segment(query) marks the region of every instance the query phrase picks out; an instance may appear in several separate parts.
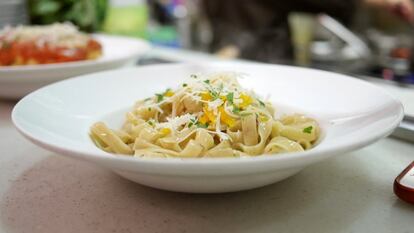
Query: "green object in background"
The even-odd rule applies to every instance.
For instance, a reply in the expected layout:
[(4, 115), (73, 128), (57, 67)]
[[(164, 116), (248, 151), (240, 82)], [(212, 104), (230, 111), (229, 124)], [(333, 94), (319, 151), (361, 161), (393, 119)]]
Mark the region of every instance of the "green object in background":
[(178, 33), (175, 27), (167, 25), (163, 26), (157, 25), (159, 26), (149, 28), (147, 33), (148, 35), (148, 40), (157, 45), (161, 45), (173, 47), (180, 47), (179, 38), (178, 40), (179, 36)]
[(69, 21), (78, 26), (81, 30), (91, 32), (100, 30), (106, 15), (108, 6), (108, 0), (28, 0), (28, 10), (31, 24), (50, 24), (56, 22), (62, 22)]
[(148, 9), (146, 4), (136, 4), (138, 5), (122, 6), (113, 6), (109, 9), (108, 14), (103, 26), (103, 31), (108, 33), (124, 35), (143, 38), (147, 38), (146, 32), (149, 14)]

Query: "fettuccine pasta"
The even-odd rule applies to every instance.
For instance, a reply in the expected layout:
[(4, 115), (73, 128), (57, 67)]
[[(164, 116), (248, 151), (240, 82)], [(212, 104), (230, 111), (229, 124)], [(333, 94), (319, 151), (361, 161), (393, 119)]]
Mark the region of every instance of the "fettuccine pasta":
[(317, 122), (313, 119), (300, 114), (286, 115), (276, 119), (274, 108), (270, 102), (264, 101), (252, 92), (241, 87), (237, 80), (237, 74), (229, 73), (220, 73), (206, 76), (193, 75), (176, 90), (168, 89), (151, 97), (137, 102), (131, 111), (126, 114), (126, 120), (120, 130), (113, 130), (109, 128), (102, 122), (95, 123), (91, 128), (91, 137), (97, 146), (108, 152), (146, 158), (157, 157), (163, 158), (170, 157), (188, 158), (193, 157), (230, 157), (253, 156), (303, 151), (311, 148), (319, 138), (320, 130)]

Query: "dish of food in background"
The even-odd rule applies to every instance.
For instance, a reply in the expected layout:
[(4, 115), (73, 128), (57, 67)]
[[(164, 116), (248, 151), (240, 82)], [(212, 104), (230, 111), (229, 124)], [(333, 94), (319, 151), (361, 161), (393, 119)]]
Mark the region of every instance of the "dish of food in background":
[(93, 60), (99, 58), (102, 54), (102, 47), (100, 43), (89, 35), (81, 32), (73, 25), (69, 23), (55, 23), (55, 24), (43, 26), (28, 26), (6, 27), (0, 32), (0, 66), (32, 65), (68, 62), (87, 60)]
[[(280, 181), (297, 173), (307, 166), (331, 157), (355, 150), (370, 144), (390, 134), (403, 118), (403, 110), (400, 103), (380, 88), (361, 80), (340, 74), (296, 67), (239, 62), (222, 62), (218, 63), (153, 65), (91, 74), (53, 84), (29, 94), (16, 105), (12, 113), (12, 119), (19, 132), (36, 144), (56, 153), (92, 162), (107, 168), (128, 179), (147, 186), (174, 191), (208, 193), (237, 191), (259, 187)], [(309, 150), (284, 155), (235, 157), (227, 158), (144, 158), (110, 154), (96, 147), (90, 137), (90, 126), (99, 121), (105, 122), (110, 128), (121, 128), (126, 113), (135, 100), (143, 99), (169, 87), (173, 87), (182, 82), (192, 74), (216, 72), (218, 71), (236, 71), (248, 75), (239, 81), (241, 85), (253, 90), (262, 96), (270, 95), (269, 101), (275, 104), (275, 111), (282, 114), (302, 113), (317, 120), (322, 132), (316, 146)], [(340, 93), (335, 87), (341, 87)], [(342, 93), (353, 93), (346, 96)]]
[[(150, 50), (150, 44), (144, 40), (119, 36), (97, 34), (93, 34), (92, 37), (101, 44), (102, 54), (99, 58), (92, 60), (87, 60), (48, 64), (37, 64), (13, 66), (0, 66), (0, 98), (8, 98), (13, 99), (20, 98), (34, 90), (51, 83), (75, 76), (105, 70), (119, 68), (129, 64), (133, 64), (137, 58)], [(93, 50), (90, 56), (94, 57), (100, 53)], [(94, 42), (92, 47), (97, 46)]]
[(142, 100), (136, 102), (133, 109), (126, 114), (126, 119), (121, 130), (110, 130), (104, 122), (98, 122), (91, 126), (91, 137), (97, 146), (107, 152), (147, 158), (160, 158), (177, 157), (186, 158), (209, 157), (240, 157), (303, 151), (311, 148), (318, 139), (320, 132), (318, 124), (314, 119), (298, 114), (286, 115), (275, 119), (275, 108), (271, 103), (260, 98), (251, 90), (247, 90), (240, 85), (237, 78), (242, 78), (241, 74), (233, 73), (215, 73), (211, 74), (192, 75), (177, 88), (173, 90), (169, 89)]

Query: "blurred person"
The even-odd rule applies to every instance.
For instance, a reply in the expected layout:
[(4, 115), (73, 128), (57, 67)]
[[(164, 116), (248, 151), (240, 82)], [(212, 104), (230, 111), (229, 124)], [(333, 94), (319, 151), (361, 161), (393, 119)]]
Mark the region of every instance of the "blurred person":
[(215, 52), (226, 50), (226, 53), (246, 59), (269, 62), (283, 63), (291, 60), (293, 55), (288, 22), (288, 16), (290, 12), (325, 13), (337, 19), (346, 25), (350, 24), (354, 13), (359, 5), (361, 4), (374, 8), (386, 9), (409, 23), (414, 24), (414, 10), (412, 0), (351, 0), (347, 1), (341, 0), (292, 0), (286, 1), (264, 0), (202, 0), (202, 6), (209, 21), (212, 27), (213, 37), (211, 45), (211, 50)]

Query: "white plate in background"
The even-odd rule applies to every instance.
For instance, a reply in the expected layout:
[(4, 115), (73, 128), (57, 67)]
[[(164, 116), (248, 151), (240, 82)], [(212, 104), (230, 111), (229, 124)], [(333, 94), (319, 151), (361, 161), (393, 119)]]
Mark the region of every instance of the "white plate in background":
[(28, 65), (20, 66), (0, 66), (0, 97), (14, 99), (22, 97), (30, 92), (48, 84), (71, 77), (94, 72), (118, 68), (133, 62), (141, 55), (149, 51), (150, 45), (146, 41), (139, 39), (107, 35), (93, 35), (102, 45), (103, 51), (103, 56), (96, 60), (92, 60), (71, 62), (51, 64)]
[[(60, 154), (92, 162), (107, 168), (124, 177), (141, 184), (161, 189), (185, 192), (212, 193), (244, 190), (264, 186), (284, 179), (297, 173), (307, 166), (333, 156), (361, 148), (390, 134), (403, 118), (402, 104), (376, 86), (351, 77), (334, 73), (310, 69), (285, 66), (237, 63), (205, 63), (203, 64), (186, 64), (156, 65), (91, 74), (57, 83), (38, 90), (23, 98), (15, 107), (12, 114), (12, 120), (20, 132), (37, 145)], [(248, 158), (157, 158), (145, 159), (106, 153), (95, 146), (89, 137), (89, 127), (96, 121), (104, 120), (112, 128), (119, 127), (126, 110), (132, 107), (136, 100), (148, 97), (169, 87), (175, 87), (193, 73), (212, 71), (236, 71), (249, 75), (239, 81), (242, 85), (252, 89), (262, 96), (270, 95), (270, 101), (274, 102), (276, 111), (280, 111), (281, 105), (316, 118), (321, 125), (323, 136), (319, 143), (313, 148), (304, 152), (273, 155), (266, 155)]]

